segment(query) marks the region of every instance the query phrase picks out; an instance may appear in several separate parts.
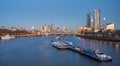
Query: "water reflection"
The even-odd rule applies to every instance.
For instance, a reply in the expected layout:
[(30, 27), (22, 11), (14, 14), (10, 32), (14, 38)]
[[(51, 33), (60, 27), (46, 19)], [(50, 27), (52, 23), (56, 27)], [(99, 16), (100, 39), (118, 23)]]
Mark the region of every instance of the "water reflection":
[(110, 46), (114, 46), (115, 48), (119, 48), (120, 46), (120, 42), (116, 42), (106, 41), (102, 41), (89, 39), (81, 39), (85, 41), (88, 40), (91, 42), (98, 44), (105, 44)]

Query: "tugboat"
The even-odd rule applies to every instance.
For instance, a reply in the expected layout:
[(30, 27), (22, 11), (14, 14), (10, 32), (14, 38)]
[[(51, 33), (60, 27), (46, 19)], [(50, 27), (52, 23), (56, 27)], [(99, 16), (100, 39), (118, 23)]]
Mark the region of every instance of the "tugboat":
[(97, 60), (102, 62), (103, 61), (112, 61), (112, 58), (104, 53), (103, 53), (98, 50), (94, 51), (90, 49), (87, 49), (75, 46), (70, 45), (69, 48), (69, 49), (82, 54), (90, 57)]
[(97, 60), (98, 57), (98, 61), (112, 61), (112, 58), (104, 53), (103, 53), (98, 50), (97, 50), (95, 51), (94, 51), (96, 56), (95, 56)]
[(52, 41), (52, 45), (57, 48), (63, 50), (64, 49), (68, 49), (69, 47), (69, 43), (57, 41)]

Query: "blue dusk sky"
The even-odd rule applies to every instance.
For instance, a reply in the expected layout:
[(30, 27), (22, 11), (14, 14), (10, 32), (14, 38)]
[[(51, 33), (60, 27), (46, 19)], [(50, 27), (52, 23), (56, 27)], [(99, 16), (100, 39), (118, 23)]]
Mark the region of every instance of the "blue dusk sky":
[(56, 26), (61, 27), (66, 26), (71, 29), (75, 29), (79, 27), (79, 26), (86, 25), (86, 16), (89, 11), (93, 13), (94, 15), (94, 9), (100, 9), (101, 16), (101, 26), (103, 23), (103, 17), (105, 17), (108, 24), (109, 23), (115, 23), (118, 30), (119, 28), (120, 30), (120, 0), (0, 0), (0, 26), (13, 27), (11, 26), (17, 27), (15, 26), (29, 28), (32, 26), (36, 26), (34, 27), (39, 28), (43, 25), (46, 24), (46, 25), (50, 24), (54, 24), (54, 26)]

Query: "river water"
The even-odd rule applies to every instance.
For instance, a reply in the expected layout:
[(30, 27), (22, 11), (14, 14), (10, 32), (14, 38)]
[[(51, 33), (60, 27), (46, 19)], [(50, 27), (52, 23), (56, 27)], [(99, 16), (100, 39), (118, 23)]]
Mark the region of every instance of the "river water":
[(61, 40), (64, 40), (73, 42), (73, 45), (80, 46), (84, 48), (95, 50), (98, 49), (103, 52), (112, 57), (112, 62), (99, 62), (93, 59), (80, 54), (74, 52), (69, 50), (59, 50), (55, 48), (51, 45), (51, 40), (54, 40), (56, 36), (48, 36), (34, 37), (18, 38), (7, 40), (1, 40), (0, 43), (0, 66), (120, 66), (120, 47), (118, 47), (120, 44), (120, 43), (116, 42), (105, 42), (101, 41), (89, 40), (81, 38), (75, 36), (71, 36), (67, 35), (69, 36), (65, 36), (65, 38)]

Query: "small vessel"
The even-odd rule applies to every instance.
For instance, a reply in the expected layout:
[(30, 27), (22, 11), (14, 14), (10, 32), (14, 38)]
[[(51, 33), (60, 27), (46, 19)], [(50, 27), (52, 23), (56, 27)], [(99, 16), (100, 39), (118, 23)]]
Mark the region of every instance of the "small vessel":
[(67, 44), (72, 45), (72, 42), (68, 41), (64, 42)]
[(60, 49), (68, 49), (69, 48), (69, 44), (64, 42), (56, 41), (52, 41), (52, 45), (57, 48)]
[(74, 51), (82, 54), (90, 57), (99, 61), (112, 61), (112, 58), (108, 55), (106, 55), (106, 54), (99, 51), (100, 50), (94, 50), (96, 51), (89, 49), (87, 49), (80, 47), (70, 45), (69, 48), (70, 49)]
[(60, 35), (56, 36), (56, 39), (62, 39), (66, 36), (64, 35)]
[(10, 39), (15, 38), (15, 36), (5, 35), (6, 36), (1, 36), (1, 38), (2, 40), (6, 40)]
[(62, 39), (64, 38), (60, 36), (56, 36), (56, 39)]

